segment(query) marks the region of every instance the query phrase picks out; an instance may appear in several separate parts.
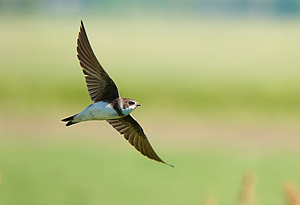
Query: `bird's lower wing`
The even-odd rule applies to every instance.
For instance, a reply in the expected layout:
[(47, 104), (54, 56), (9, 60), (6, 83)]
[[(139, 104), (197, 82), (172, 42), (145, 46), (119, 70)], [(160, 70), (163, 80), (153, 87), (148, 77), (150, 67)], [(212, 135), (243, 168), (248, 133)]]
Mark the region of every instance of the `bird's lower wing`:
[(142, 128), (138, 123), (131, 115), (129, 115), (125, 116), (125, 117), (117, 119), (107, 120), (107, 122), (113, 126), (121, 135), (124, 135), (125, 139), (129, 141), (129, 143), (135, 147), (140, 153), (149, 158), (166, 164), (172, 167), (174, 166), (163, 161), (155, 152), (147, 138)]

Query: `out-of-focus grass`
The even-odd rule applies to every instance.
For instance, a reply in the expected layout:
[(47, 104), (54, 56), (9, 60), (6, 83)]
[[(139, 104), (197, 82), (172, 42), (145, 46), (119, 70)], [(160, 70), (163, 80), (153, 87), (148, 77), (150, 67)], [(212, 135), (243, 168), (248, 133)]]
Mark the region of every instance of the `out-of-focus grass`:
[(164, 156), (169, 162), (176, 163), (174, 169), (162, 164), (147, 160), (133, 151), (129, 152), (124, 148), (107, 143), (98, 144), (80, 143), (73, 140), (68, 143), (42, 144), (29, 142), (15, 143), (1, 141), (0, 157), (2, 181), (0, 195), (0, 201), (2, 205), (19, 204), (97, 204), (101, 203), (112, 204), (201, 204), (212, 190), (216, 191), (217, 200), (225, 204), (235, 204), (238, 198), (242, 175), (250, 167), (259, 176), (259, 180), (255, 195), (260, 204), (284, 204), (284, 196), (280, 193), (283, 177), (287, 176), (298, 182), (300, 181), (299, 174), (299, 152), (283, 155), (274, 153), (270, 155), (256, 155), (252, 153), (238, 152), (226, 152), (218, 150), (212, 151), (192, 149), (183, 153), (167, 150)]
[[(122, 96), (134, 98), (142, 104), (147, 105), (147, 110), (166, 109), (170, 108), (173, 112), (202, 114), (213, 111), (227, 115), (246, 112), (271, 115), (298, 115), (300, 95), (299, 66), (300, 43), (298, 21), (222, 21), (196, 20), (191, 18), (181, 19), (110, 19), (102, 17), (83, 19), (93, 48), (101, 63), (118, 85)], [(0, 87), (1, 104), (5, 107), (16, 105), (15, 109), (25, 110), (33, 107), (38, 108), (56, 109), (62, 106), (78, 105), (85, 106), (90, 102), (87, 93), (82, 73), (77, 61), (75, 47), (79, 24), (79, 20), (62, 19), (28, 18), (23, 19), (7, 17), (0, 20), (3, 29), (0, 35), (0, 44), (3, 51), (0, 55), (1, 66)]]
[[(31, 17), (21, 18), (3, 16), (0, 20), (1, 27), (0, 38), (0, 60), (1, 64), (0, 87), (1, 124), (0, 129), (0, 170), (2, 182), (0, 189), (0, 203), (5, 205), (20, 204), (118, 204), (200, 204), (213, 189), (222, 204), (233, 204), (238, 198), (241, 177), (245, 169), (251, 168), (258, 178), (257, 195), (260, 204), (284, 204), (284, 196), (279, 194), (281, 184), (286, 178), (300, 183), (299, 173), (298, 128), (300, 104), (299, 58), (300, 44), (298, 21), (222, 21), (198, 20), (190, 18), (158, 19), (111, 19), (103, 17), (83, 19), (93, 48), (101, 63), (118, 85), (122, 96), (138, 100), (144, 106), (134, 112), (161, 157), (168, 162), (175, 165), (174, 169), (147, 159), (134, 150), (128, 150), (122, 137), (108, 126), (109, 134), (97, 122), (78, 125), (67, 129), (58, 120), (79, 111), (90, 103), (83, 76), (77, 60), (75, 48), (80, 19)], [(216, 122), (221, 117), (227, 121), (239, 122), (233, 126)], [(253, 116), (259, 121), (249, 125), (242, 121)], [(273, 124), (269, 122), (275, 118), (281, 120)], [(289, 144), (283, 150), (283, 144)], [(118, 142), (109, 140), (116, 138)]]

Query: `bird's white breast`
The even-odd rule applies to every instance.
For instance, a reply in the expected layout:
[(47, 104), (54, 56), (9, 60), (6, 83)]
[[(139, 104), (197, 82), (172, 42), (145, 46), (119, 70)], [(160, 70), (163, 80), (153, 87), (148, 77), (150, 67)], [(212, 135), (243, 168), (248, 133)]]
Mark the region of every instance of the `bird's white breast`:
[(113, 118), (118, 117), (118, 115), (114, 108), (110, 104), (106, 102), (100, 102), (102, 101), (98, 102), (97, 102), (91, 105), (89, 109), (90, 113), (94, 116), (95, 119), (100, 120), (112, 119)]
[(98, 120), (103, 120), (114, 119), (119, 118), (119, 116), (112, 106), (109, 103), (100, 101), (95, 103), (94, 103), (89, 106), (81, 112), (76, 115), (74, 119), (77, 121)]

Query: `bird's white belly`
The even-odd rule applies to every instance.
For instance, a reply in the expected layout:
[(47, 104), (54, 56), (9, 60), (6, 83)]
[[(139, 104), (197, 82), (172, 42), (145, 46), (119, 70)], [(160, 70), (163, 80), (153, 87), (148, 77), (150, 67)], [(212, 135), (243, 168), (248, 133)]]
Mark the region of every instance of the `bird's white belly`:
[(80, 122), (80, 121), (97, 120), (104, 120), (120, 118), (120, 117), (114, 109), (109, 103), (100, 101), (92, 104), (85, 109), (81, 112), (77, 114), (74, 118), (74, 120)]

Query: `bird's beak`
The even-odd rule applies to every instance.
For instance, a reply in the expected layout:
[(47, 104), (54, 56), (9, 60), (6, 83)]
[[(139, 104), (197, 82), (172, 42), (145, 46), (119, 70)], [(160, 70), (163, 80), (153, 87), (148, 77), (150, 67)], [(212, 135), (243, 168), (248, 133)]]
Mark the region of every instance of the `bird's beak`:
[(137, 106), (142, 106), (139, 104), (137, 104)]

